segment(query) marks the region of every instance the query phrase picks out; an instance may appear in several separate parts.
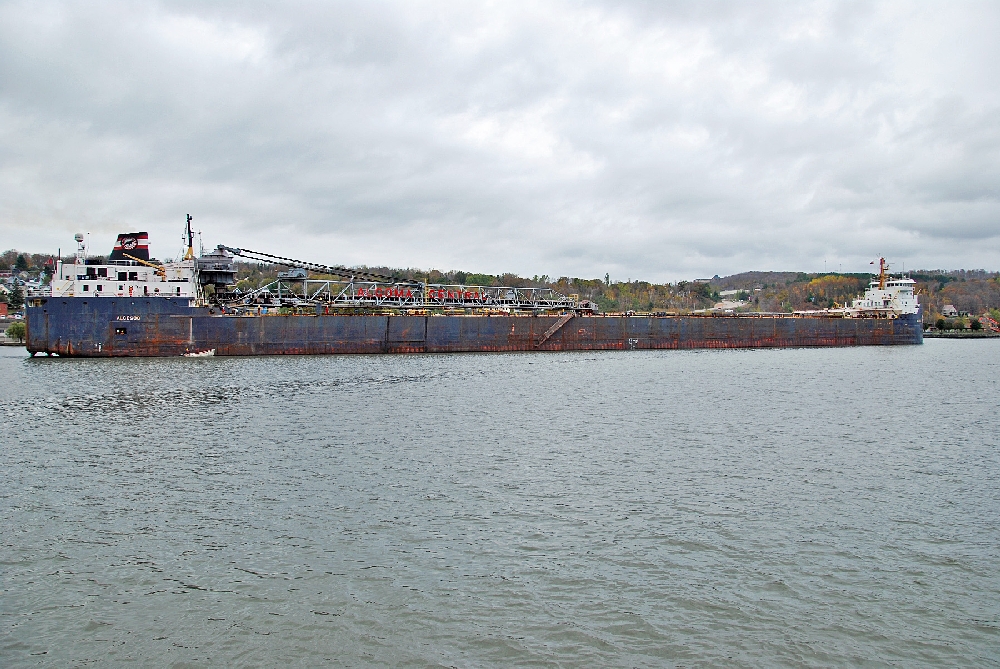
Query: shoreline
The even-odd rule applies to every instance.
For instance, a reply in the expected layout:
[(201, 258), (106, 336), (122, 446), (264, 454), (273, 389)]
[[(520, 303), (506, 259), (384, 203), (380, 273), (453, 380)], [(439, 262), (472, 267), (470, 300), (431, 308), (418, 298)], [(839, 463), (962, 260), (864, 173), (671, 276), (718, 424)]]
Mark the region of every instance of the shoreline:
[(923, 334), (924, 338), (961, 339), (979, 339), (1000, 338), (1000, 333), (991, 332), (953, 331), (946, 332), (934, 331), (925, 331)]

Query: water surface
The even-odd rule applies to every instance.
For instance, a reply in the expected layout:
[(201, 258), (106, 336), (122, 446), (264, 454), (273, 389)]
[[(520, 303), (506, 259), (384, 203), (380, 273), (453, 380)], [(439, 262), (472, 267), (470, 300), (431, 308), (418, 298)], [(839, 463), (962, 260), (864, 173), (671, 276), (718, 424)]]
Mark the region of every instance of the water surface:
[(997, 423), (1000, 341), (928, 340), (923, 346), (829, 349), (112, 360), (28, 359), (22, 349), (0, 348), (0, 429), (4, 479), (0, 497), (2, 581), (0, 659), (3, 666), (461, 666), (996, 666), (1000, 661), (1000, 444)]

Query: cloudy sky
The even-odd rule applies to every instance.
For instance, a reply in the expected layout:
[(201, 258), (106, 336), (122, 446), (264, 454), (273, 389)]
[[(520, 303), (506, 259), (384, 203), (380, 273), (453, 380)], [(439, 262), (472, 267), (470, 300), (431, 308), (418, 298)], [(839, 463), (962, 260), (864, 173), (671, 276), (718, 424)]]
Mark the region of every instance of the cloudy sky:
[(191, 212), (207, 246), (224, 243), (322, 262), (577, 276), (674, 280), (751, 270), (864, 271), (879, 254), (903, 268), (1000, 268), (1000, 2), (418, 2), (230, 3), (0, 2), (0, 247), (36, 251), (70, 249), (74, 231), (90, 232), (94, 252), (109, 251), (117, 231), (148, 230), (159, 258), (177, 253), (185, 215)]

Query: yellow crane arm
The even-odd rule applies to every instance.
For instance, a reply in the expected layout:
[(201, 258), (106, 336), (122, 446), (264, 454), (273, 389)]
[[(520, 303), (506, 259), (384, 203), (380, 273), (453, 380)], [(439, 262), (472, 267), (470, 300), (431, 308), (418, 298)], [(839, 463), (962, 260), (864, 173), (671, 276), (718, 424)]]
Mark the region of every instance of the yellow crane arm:
[(156, 270), (156, 274), (162, 278), (165, 278), (165, 270), (163, 266), (143, 260), (125, 253), (123, 253), (124, 256), (143, 265), (151, 267)]

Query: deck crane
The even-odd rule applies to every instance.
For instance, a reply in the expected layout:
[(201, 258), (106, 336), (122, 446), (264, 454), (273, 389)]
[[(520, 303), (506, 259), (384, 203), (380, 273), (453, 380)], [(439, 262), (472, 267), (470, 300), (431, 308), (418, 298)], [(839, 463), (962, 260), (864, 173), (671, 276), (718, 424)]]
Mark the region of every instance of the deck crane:
[(165, 278), (166, 274), (163, 266), (139, 258), (123, 252), (123, 256), (141, 264), (147, 266), (154, 268), (156, 271), (155, 273), (162, 278)]

